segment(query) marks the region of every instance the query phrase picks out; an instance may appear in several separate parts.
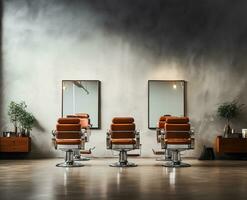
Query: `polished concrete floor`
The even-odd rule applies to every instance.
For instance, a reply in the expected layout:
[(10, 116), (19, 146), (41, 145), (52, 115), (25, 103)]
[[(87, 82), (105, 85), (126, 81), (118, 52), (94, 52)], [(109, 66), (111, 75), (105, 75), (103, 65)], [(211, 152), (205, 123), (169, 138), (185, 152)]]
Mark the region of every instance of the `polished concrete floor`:
[(52, 199), (56, 200), (65, 199), (150, 199), (182, 199), (186, 200), (189, 199), (202, 200), (207, 199), (214, 200), (228, 200), (247, 199), (247, 161), (209, 161), (187, 160), (193, 167), (176, 169), (161, 167), (162, 162), (155, 161), (155, 159), (138, 159), (129, 159), (140, 165), (135, 168), (116, 168), (108, 167), (109, 164), (117, 159), (95, 159), (84, 162), (86, 166), (79, 168), (70, 168), (68, 169), (55, 167), (55, 164), (61, 161), (61, 159), (21, 160), (0, 160), (0, 200), (10, 199), (37, 200), (44, 199), (48, 200)]

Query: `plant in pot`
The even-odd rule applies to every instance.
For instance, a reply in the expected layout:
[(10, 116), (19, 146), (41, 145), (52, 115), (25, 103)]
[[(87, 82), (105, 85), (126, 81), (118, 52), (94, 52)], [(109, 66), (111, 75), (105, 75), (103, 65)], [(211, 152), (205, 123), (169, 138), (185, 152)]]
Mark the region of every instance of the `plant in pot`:
[(11, 123), (13, 123), (14, 127), (14, 131), (17, 136), (17, 130), (19, 125), (21, 114), (22, 116), (23, 112), (26, 108), (27, 107), (24, 101), (23, 101), (19, 103), (17, 103), (13, 101), (11, 101), (8, 107), (8, 113)]
[(224, 128), (224, 137), (229, 137), (231, 134), (231, 129), (232, 131), (230, 124), (231, 120), (237, 117), (241, 112), (244, 105), (245, 104), (238, 104), (240, 103), (236, 100), (232, 100), (234, 101), (222, 103), (218, 108), (217, 111), (218, 116), (226, 120), (226, 124)]
[(34, 116), (30, 113), (26, 111), (27, 106), (25, 102), (23, 101), (19, 103), (18, 103), (11, 101), (9, 105), (8, 116), (9, 114), (10, 120), (13, 124), (15, 128), (15, 133), (17, 136), (17, 131), (19, 127), (19, 129), (21, 134), (29, 136), (32, 129), (34, 125), (35, 120)]
[(20, 117), (21, 130), (22, 134), (27, 135), (25, 136), (30, 136), (30, 131), (31, 131), (33, 127), (35, 122), (35, 117), (31, 114), (33, 113), (28, 112), (24, 110), (24, 111)]

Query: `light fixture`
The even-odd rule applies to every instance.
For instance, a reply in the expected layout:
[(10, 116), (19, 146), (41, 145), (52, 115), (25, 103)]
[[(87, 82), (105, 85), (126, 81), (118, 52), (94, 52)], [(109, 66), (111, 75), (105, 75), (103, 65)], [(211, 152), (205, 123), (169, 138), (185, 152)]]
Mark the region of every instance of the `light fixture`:
[(63, 86), (63, 90), (66, 90), (66, 86)]
[(173, 84), (173, 89), (177, 89), (177, 85), (175, 84)]

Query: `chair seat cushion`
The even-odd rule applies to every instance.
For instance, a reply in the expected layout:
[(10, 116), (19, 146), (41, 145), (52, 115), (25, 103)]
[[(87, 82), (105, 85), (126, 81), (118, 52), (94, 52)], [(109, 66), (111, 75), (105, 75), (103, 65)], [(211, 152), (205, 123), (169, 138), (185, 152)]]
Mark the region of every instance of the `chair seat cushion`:
[(80, 145), (81, 144), (83, 140), (79, 139), (56, 139), (56, 144), (65, 145)]
[(135, 139), (111, 139), (111, 143), (114, 144), (135, 144), (136, 143)]
[(164, 139), (165, 143), (168, 144), (191, 144), (191, 139), (189, 138), (185, 139), (187, 138), (174, 138), (172, 139)]

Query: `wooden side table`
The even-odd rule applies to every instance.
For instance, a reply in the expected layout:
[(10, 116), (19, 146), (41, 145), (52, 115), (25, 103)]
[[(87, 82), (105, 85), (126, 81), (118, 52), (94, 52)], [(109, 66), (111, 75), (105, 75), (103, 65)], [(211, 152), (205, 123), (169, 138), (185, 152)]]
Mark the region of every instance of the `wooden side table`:
[(9, 153), (13, 152), (20, 153), (27, 153), (31, 151), (31, 138), (29, 137), (0, 137), (0, 152)]
[(247, 153), (247, 138), (224, 138), (221, 136), (217, 136), (215, 143), (215, 150), (218, 155), (222, 155), (226, 153)]

